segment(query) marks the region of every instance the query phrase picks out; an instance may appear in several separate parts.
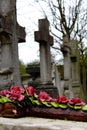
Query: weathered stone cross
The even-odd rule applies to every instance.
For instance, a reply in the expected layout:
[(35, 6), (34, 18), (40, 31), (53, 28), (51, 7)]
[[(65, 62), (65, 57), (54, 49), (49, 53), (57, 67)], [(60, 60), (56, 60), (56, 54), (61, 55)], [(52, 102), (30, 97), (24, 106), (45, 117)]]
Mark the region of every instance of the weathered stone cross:
[(40, 52), (40, 68), (41, 84), (44, 86), (40, 88), (43, 89), (45, 89), (46, 90), (54, 96), (55, 95), (57, 95), (57, 91), (55, 86), (54, 88), (52, 81), (51, 66), (51, 61), (50, 46), (54, 45), (53, 44), (53, 38), (49, 33), (49, 21), (46, 19), (40, 19), (39, 22), (39, 31), (35, 31), (34, 37), (35, 35), (35, 41), (39, 42)]
[(18, 42), (24, 42), (25, 40), (25, 33), (24, 28), (20, 27), (17, 22), (16, 15), (16, 0), (0, 0), (0, 89), (4, 89), (4, 87), (10, 87), (10, 85), (19, 85), (21, 84), (20, 77), (19, 65), (18, 52)]
[(40, 44), (39, 43), (40, 49), (40, 65), (41, 79), (42, 83), (46, 83), (44, 84), (52, 82), (51, 73), (51, 61), (50, 50), (50, 46), (53, 45), (53, 38), (49, 33), (49, 21), (46, 19), (40, 19), (39, 22), (39, 31), (36, 31), (35, 34), (35, 41), (39, 42)]

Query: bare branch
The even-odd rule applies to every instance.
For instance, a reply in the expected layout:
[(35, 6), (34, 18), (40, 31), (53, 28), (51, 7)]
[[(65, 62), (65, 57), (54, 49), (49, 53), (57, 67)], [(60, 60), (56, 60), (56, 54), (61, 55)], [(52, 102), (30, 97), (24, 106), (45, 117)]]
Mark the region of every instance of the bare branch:
[(79, 0), (78, 5), (75, 6), (75, 13), (73, 18), (71, 27), (70, 28), (70, 33), (71, 33), (75, 25), (76, 21), (78, 17), (79, 11), (79, 9), (81, 5), (82, 0)]

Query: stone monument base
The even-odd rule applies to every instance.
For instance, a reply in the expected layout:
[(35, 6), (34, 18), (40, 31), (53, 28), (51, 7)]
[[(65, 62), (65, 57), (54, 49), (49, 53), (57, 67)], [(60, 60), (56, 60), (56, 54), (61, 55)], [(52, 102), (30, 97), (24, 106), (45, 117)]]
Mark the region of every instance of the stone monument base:
[(57, 97), (58, 95), (58, 91), (56, 87), (52, 84), (39, 84), (36, 89), (37, 93), (41, 92), (39, 91), (44, 91), (50, 94), (52, 98), (53, 97)]
[(28, 86), (33, 86), (36, 90), (38, 94), (40, 91), (45, 91), (51, 95), (53, 97), (55, 97), (59, 95), (58, 92), (57, 87), (54, 86), (53, 83), (41, 83), (37, 81), (33, 81), (35, 82), (30, 82), (29, 81)]

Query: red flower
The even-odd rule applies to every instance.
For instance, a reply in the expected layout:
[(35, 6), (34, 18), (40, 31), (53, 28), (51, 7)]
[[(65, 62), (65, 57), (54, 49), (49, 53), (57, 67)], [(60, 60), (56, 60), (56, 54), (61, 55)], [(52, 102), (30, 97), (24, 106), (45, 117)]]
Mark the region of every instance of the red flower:
[(27, 93), (28, 96), (33, 96), (36, 92), (36, 90), (31, 86), (27, 87), (25, 89)]
[(18, 86), (12, 86), (10, 90), (11, 96), (9, 97), (13, 100), (23, 101), (22, 100), (24, 99), (24, 95), (23, 95), (25, 91), (24, 90), (22, 87)]
[(69, 104), (72, 105), (81, 105), (82, 106), (86, 104), (83, 102), (78, 98), (71, 98), (73, 99), (69, 100)]
[(0, 96), (3, 96), (10, 97), (10, 91), (6, 90), (2, 90), (0, 93)]
[(64, 96), (58, 96), (58, 102), (60, 103), (64, 103), (64, 104), (68, 102), (68, 99)]
[(52, 100), (52, 96), (51, 98), (50, 96), (47, 92), (43, 92), (41, 91), (38, 96), (38, 98), (41, 102), (45, 101), (50, 102)]

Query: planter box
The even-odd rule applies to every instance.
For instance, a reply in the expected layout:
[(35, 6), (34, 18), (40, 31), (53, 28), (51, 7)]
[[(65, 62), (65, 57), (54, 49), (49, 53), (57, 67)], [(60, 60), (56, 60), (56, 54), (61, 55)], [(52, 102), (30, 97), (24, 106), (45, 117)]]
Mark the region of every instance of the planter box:
[(76, 121), (87, 121), (87, 112), (85, 112), (81, 110), (75, 110), (70, 108), (66, 109), (57, 108), (59, 109), (57, 109), (52, 107), (50, 108), (46, 108), (42, 107), (44, 108), (36, 107), (32, 107), (27, 111), (27, 115), (29, 116), (36, 117), (48, 118), (55, 119), (66, 119)]
[(87, 121), (87, 112), (85, 112), (81, 110), (76, 110), (69, 108), (66, 109), (58, 108), (57, 109), (52, 107), (51, 108), (47, 107), (41, 107), (35, 106), (28, 108), (20, 107), (13, 103), (3, 103), (5, 104), (0, 104), (0, 116), (3, 117), (17, 118), (22, 117), (28, 116), (31, 117), (40, 117), (44, 118), (59, 119), (64, 119), (76, 121)]

